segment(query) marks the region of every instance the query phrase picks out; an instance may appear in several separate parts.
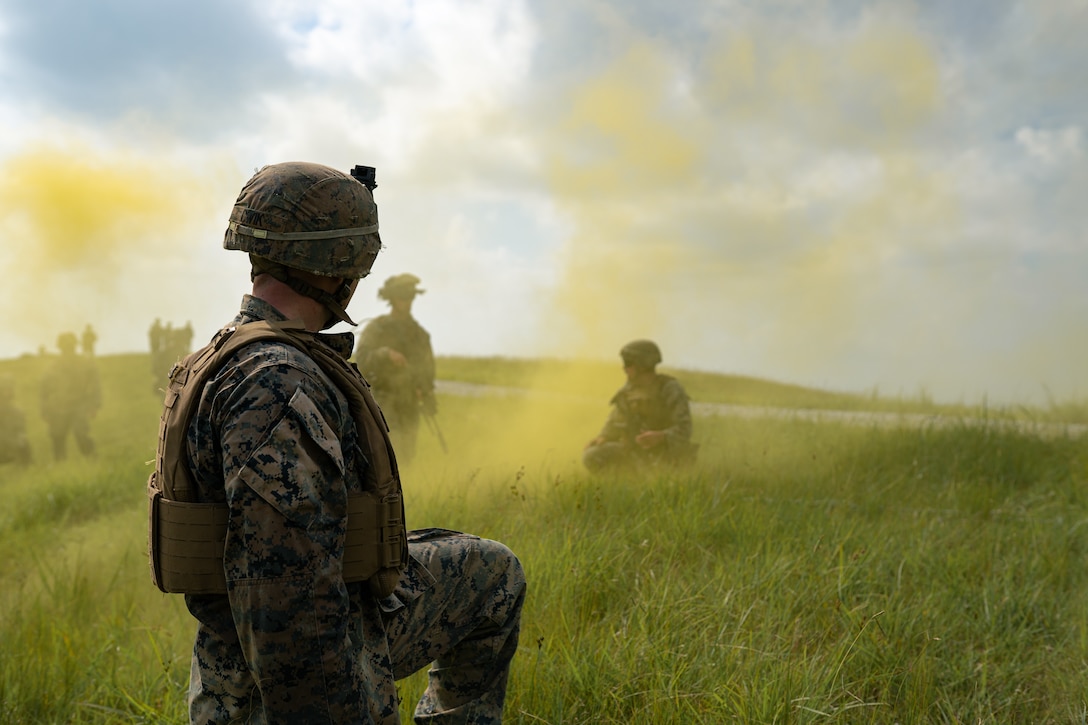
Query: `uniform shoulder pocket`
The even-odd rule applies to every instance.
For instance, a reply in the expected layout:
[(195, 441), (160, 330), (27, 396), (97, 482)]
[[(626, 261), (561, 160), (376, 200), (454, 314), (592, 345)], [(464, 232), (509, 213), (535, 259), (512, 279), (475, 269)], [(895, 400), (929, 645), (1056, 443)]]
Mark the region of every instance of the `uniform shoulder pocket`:
[(317, 523), (313, 518), (319, 514), (336, 516), (328, 508), (331, 503), (335, 510), (341, 502), (346, 511), (346, 500), (337, 502), (330, 499), (331, 490), (337, 490), (343, 498), (343, 485), (330, 487), (330, 478), (343, 479), (345, 465), (339, 437), (310, 397), (299, 389), (294, 394), (280, 419), (238, 472), (239, 479), (270, 505), (289, 519), (304, 527)]

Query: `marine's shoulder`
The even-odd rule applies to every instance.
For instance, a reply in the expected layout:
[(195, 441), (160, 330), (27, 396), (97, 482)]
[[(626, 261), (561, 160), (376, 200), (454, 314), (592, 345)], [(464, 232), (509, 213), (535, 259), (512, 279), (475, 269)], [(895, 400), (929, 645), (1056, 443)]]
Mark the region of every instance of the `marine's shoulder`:
[(663, 396), (670, 397), (676, 397), (680, 396), (687, 397), (686, 391), (683, 385), (674, 377), (669, 375), (657, 373), (658, 385), (658, 389)]
[(429, 339), (429, 333), (418, 322), (414, 317), (398, 317), (391, 314), (386, 314), (373, 319), (365, 325), (360, 338), (364, 340), (372, 340), (376, 338), (385, 337), (400, 339), (407, 339), (418, 338)]
[(241, 384), (252, 387), (271, 385), (286, 388), (303, 384), (307, 380), (314, 380), (324, 385), (326, 378), (319, 364), (308, 351), (305, 345), (285, 334), (272, 331), (254, 335), (258, 329), (241, 326), (236, 330), (229, 328), (221, 331), (225, 338), (214, 337), (211, 343), (189, 357), (189, 362), (195, 372), (204, 376), (213, 386)]
[(390, 313), (385, 313), (369, 319), (364, 326), (364, 330), (368, 328), (379, 328), (396, 322), (396, 318)]
[(426, 328), (425, 328), (414, 318), (410, 318), (415, 330), (425, 338), (429, 339), (430, 335)]
[(395, 327), (396, 321), (389, 313), (372, 318), (363, 325), (360, 335), (366, 337), (381, 334)]
[(271, 338), (251, 341), (244, 344), (236, 350), (224, 364), (229, 365), (257, 368), (290, 368), (302, 370), (313, 370), (320, 369), (319, 365), (304, 347), (288, 339)]
[(631, 384), (627, 382), (618, 389), (613, 395), (610, 400), (610, 404), (615, 404), (625, 399), (632, 388)]

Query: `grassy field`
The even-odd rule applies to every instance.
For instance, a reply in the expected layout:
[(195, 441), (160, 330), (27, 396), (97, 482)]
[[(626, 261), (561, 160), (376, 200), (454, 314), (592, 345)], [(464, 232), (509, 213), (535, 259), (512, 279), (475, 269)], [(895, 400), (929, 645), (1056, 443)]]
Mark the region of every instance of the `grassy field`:
[[(1007, 415), (1042, 421), (1083, 422), (1083, 404), (1055, 403), (1042, 410), (985, 411), (869, 396), (845, 396), (738, 378), (674, 371), (696, 400), (757, 405), (968, 414), (983, 423), (889, 427), (770, 418), (704, 417), (695, 422), (701, 462), (690, 472), (593, 479), (581, 470), (577, 454), (600, 425), (621, 372), (558, 362), (442, 358), (440, 378), (586, 394), (532, 398), (441, 396), (439, 420), (451, 451), (445, 455), (423, 430), (420, 459), (405, 468), (409, 525), (458, 528), (505, 541), (522, 557), (531, 585), (507, 705), (507, 723), (1088, 723), (1088, 439), (1050, 427), (1009, 428), (988, 422)], [(160, 594), (147, 577), (145, 481), (153, 454), (159, 404), (143, 354), (100, 358), (105, 404), (92, 430), (100, 448), (96, 459), (51, 463), (43, 424), (34, 406), (43, 360), (0, 360), (0, 371), (18, 380), (17, 400), (26, 410), (36, 462), (26, 469), (0, 465), (0, 723), (183, 723), (193, 624), (180, 597)], [(400, 683), (405, 721), (425, 681), (419, 673)]]

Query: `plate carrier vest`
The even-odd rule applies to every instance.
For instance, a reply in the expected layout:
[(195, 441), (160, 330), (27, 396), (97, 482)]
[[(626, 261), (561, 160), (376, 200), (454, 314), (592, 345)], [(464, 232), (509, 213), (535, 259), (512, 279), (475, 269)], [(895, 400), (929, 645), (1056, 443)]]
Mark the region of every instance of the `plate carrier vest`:
[(223, 561), (228, 515), (227, 503), (197, 503), (186, 451), (187, 432), (198, 405), (205, 384), (240, 348), (258, 341), (274, 341), (298, 347), (314, 360), (348, 400), (368, 464), (362, 492), (348, 493), (348, 516), (343, 563), (344, 582), (367, 581), (373, 594), (381, 598), (392, 592), (408, 559), (402, 491), (398, 468), (383, 416), (359, 370), (323, 343), (299, 321), (279, 322), (259, 321), (221, 329), (209, 344), (176, 364), (170, 374), (160, 423), (155, 470), (148, 480), (149, 508), (149, 557), (152, 580), (163, 593), (225, 594), (227, 590)]

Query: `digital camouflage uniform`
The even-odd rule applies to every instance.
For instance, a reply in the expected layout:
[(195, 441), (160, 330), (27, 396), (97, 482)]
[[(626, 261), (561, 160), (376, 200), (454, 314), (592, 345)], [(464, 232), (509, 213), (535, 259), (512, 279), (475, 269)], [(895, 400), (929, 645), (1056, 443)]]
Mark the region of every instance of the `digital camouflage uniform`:
[[(390, 313), (375, 318), (366, 325), (359, 338), (356, 359), (386, 417), (399, 459), (405, 461), (414, 455), (421, 413), (435, 414), (435, 363), (429, 334), (413, 317), (396, 317)], [(406, 357), (407, 365), (397, 366), (388, 357), (388, 350), (396, 350)]]
[[(433, 662), (428, 687), (414, 710), (417, 723), (500, 723), (510, 661), (516, 650), (526, 580), (515, 556), (501, 543), (436, 528), (409, 532), (409, 564), (393, 594), (379, 601), (363, 582), (345, 584), (341, 575), (347, 492), (360, 490), (367, 465), (347, 399), (305, 352), (288, 344), (266, 340), (242, 347), (205, 386), (188, 434), (188, 457), (200, 501), (226, 502), (230, 512), (224, 554), (227, 595), (186, 595), (186, 605), (199, 622), (193, 653), (190, 687), (190, 715), (192, 723), (398, 723), (395, 681)], [(259, 320), (284, 320), (271, 305), (247, 295), (233, 325)], [(320, 335), (345, 358), (351, 352), (351, 333)]]
[[(693, 428), (688, 396), (680, 383), (672, 376), (655, 374), (649, 386), (636, 386), (628, 381), (610, 400), (612, 408), (599, 436), (604, 441), (583, 451), (583, 461), (589, 470), (597, 472), (620, 466), (668, 463), (689, 463), (695, 456), (696, 447), (691, 441)], [(648, 449), (639, 448), (634, 439), (640, 432), (657, 430), (665, 432), (665, 440), (661, 445)]]
[(76, 354), (77, 339), (73, 333), (63, 333), (58, 340), (60, 355), (45, 372), (40, 384), (40, 403), (42, 416), (49, 430), (55, 461), (65, 460), (67, 452), (67, 440), (70, 434), (74, 438), (82, 454), (86, 456), (95, 455), (95, 445), (90, 435), (90, 422), (101, 406), (101, 392), (98, 372), (93, 360)]

